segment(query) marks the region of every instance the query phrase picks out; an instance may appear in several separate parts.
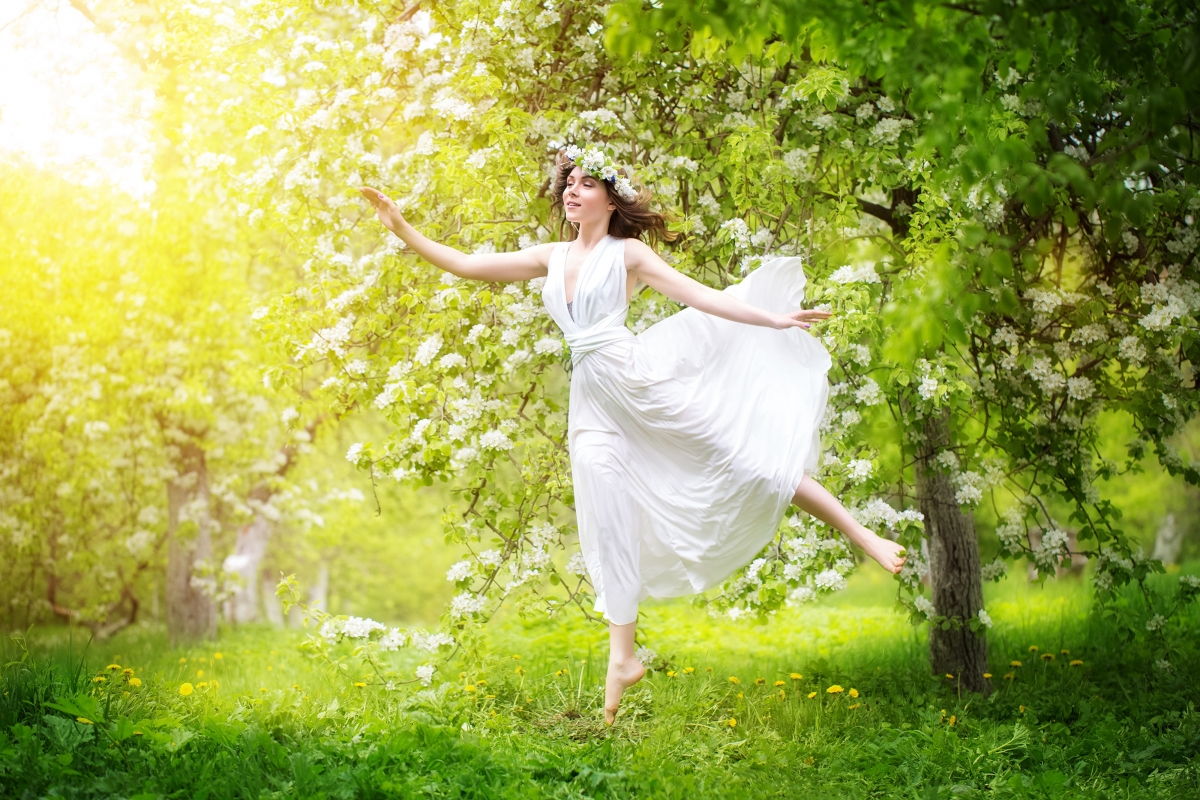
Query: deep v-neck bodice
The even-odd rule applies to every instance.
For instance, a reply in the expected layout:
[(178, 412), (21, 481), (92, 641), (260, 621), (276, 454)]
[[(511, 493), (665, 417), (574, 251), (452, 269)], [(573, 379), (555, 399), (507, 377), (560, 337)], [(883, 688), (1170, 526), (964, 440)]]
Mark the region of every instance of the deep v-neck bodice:
[(628, 306), (626, 298), (626, 271), (624, 267), (624, 240), (606, 235), (591, 251), (580, 266), (570, 304), (566, 298), (565, 267), (569, 242), (560, 243), (550, 261), (547, 280), (543, 288), (543, 300), (552, 317), (563, 332), (572, 351), (572, 358), (576, 363), (587, 353), (618, 340), (632, 338), (633, 334), (624, 326)]

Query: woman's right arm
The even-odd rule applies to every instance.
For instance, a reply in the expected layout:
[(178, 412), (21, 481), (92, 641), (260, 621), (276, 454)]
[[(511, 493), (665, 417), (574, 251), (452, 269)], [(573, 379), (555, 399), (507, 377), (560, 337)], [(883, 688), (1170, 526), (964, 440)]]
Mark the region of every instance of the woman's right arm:
[(418, 232), (403, 217), (399, 209), (391, 199), (376, 189), (365, 187), (359, 190), (372, 204), (381, 222), (419, 255), (439, 268), (462, 278), (493, 282), (508, 282), (526, 280), (547, 275), (549, 259), (554, 245), (549, 243), (537, 245), (515, 252), (480, 254), (465, 254), (452, 247), (435, 242)]

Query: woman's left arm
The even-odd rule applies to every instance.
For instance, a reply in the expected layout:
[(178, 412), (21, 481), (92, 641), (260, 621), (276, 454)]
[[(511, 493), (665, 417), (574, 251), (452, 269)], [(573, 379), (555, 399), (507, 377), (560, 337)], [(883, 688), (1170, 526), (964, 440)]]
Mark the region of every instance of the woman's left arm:
[(801, 309), (784, 314), (777, 314), (752, 306), (729, 294), (704, 285), (672, 268), (645, 243), (636, 239), (625, 239), (625, 264), (628, 271), (634, 273), (639, 280), (673, 300), (706, 313), (736, 322), (777, 329), (796, 327), (808, 329), (811, 321), (827, 319), (833, 315), (826, 311)]

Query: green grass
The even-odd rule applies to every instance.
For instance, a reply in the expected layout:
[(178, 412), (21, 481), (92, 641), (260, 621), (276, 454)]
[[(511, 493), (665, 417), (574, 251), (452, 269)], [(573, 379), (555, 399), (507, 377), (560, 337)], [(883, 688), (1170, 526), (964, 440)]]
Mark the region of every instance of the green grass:
[[(1013, 580), (989, 589), (988, 606), (997, 622), (989, 637), (996, 690), (989, 698), (960, 693), (955, 680), (928, 674), (923, 629), (912, 629), (891, 606), (889, 581), (864, 570), (847, 591), (827, 602), (782, 614), (766, 626), (711, 619), (687, 603), (651, 604), (644, 609), (643, 638), (667, 663), (628, 693), (618, 725), (609, 730), (599, 722), (606, 632), (580, 621), (501, 621), (491, 632), (480, 665), (454, 664), (446, 681), (424, 691), (387, 693), (330, 678), (296, 649), (301, 633), (263, 629), (228, 631), (212, 646), (175, 652), (165, 646), (161, 632), (139, 629), (81, 655), (82, 643), (62, 631), (34, 633), (31, 657), (4, 668), (0, 700), (0, 797), (445, 797), (449, 798), (718, 797), (1007, 797), (1200, 798), (1200, 718), (1195, 709), (1200, 659), (1192, 643), (1200, 614), (1172, 622), (1173, 671), (1154, 670), (1148, 651), (1116, 641), (1106, 626), (1089, 614), (1087, 592), (1077, 580), (1033, 586)], [(94, 683), (110, 662), (133, 669), (142, 686), (129, 687), (115, 669)], [(10, 644), (5, 661), (19, 659), (20, 651)], [(185, 681), (197, 688), (187, 697), (178, 692)]]

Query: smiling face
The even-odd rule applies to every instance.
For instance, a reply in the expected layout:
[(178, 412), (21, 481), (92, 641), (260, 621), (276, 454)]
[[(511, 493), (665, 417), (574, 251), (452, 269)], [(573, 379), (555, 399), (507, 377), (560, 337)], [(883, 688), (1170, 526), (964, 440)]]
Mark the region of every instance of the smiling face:
[(568, 175), (562, 198), (565, 214), (567, 221), (574, 224), (595, 223), (604, 223), (606, 228), (608, 219), (616, 208), (615, 204), (611, 202), (605, 182), (585, 173), (576, 165)]

